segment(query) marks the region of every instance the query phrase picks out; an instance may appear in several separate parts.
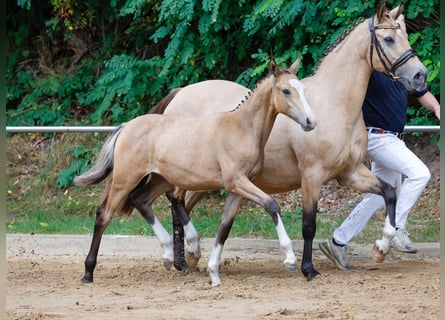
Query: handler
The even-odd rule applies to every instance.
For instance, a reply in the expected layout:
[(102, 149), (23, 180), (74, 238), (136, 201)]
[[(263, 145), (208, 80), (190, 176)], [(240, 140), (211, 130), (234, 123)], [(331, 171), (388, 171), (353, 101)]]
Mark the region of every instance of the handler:
[[(392, 248), (398, 251), (408, 253), (416, 253), (417, 249), (412, 243), (405, 228), (409, 213), (430, 179), (430, 172), (426, 165), (409, 149), (401, 138), (407, 116), (408, 98), (408, 93), (405, 87), (401, 82), (392, 80), (385, 74), (375, 71), (371, 75), (363, 106), (363, 114), (368, 133), (368, 143), (367, 156), (372, 161), (371, 170), (381, 179), (393, 185), (400, 174), (407, 176), (400, 189), (396, 205), (396, 234), (391, 243)], [(319, 244), (321, 251), (340, 269), (349, 270), (353, 267), (348, 263), (347, 244), (362, 231), (374, 213), (385, 206), (384, 200), (380, 195), (372, 194), (367, 194), (364, 198), (354, 209), (328, 240)], [(414, 93), (421, 105), (435, 113), (436, 118), (440, 119), (440, 106), (438, 100), (426, 89), (423, 91)], [(402, 15), (398, 20), (402, 29), (406, 34), (406, 28)]]

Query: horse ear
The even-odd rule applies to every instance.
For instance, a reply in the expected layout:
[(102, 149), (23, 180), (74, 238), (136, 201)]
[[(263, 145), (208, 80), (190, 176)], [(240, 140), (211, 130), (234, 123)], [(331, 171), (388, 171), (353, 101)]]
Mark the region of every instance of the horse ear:
[(390, 11), (390, 13), (391, 17), (395, 20), (402, 14), (404, 7), (403, 3), (402, 5), (401, 3), (400, 5)]
[(289, 71), (290, 73), (295, 74), (298, 72), (300, 61), (301, 63), (301, 56), (299, 56), (295, 62), (290, 66)]
[(386, 1), (381, 4), (377, 13), (377, 18), (378, 22), (380, 22), (384, 19), (386, 14), (387, 14), (388, 10), (387, 2)]
[(276, 77), (277, 77), (279, 70), (278, 66), (277, 65), (274, 58), (272, 57), (269, 64), (269, 69), (272, 74)]

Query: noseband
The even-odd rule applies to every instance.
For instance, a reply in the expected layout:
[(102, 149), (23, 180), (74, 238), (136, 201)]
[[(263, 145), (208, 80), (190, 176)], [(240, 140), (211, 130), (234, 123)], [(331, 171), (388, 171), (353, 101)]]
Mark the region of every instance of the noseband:
[[(374, 16), (372, 16), (369, 21), (369, 29), (371, 33), (370, 56), (371, 66), (374, 70), (373, 61), (373, 49), (375, 48), (377, 54), (379, 58), (385, 69), (386, 73), (390, 76), (392, 80), (397, 80), (400, 78), (395, 75), (395, 70), (405, 63), (411, 58), (417, 55), (415, 51), (411, 48), (405, 52), (391, 65), (390, 61), (386, 55), (382, 47), (380, 42), (377, 37), (375, 31), (377, 29), (400, 29), (400, 25), (394, 26), (374, 26)], [(387, 67), (389, 63), (390, 67)]]

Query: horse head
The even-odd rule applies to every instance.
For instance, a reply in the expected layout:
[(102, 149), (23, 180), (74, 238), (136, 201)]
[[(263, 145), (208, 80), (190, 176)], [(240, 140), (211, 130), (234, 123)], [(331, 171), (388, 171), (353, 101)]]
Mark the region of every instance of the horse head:
[(300, 56), (292, 65), (289, 70), (279, 68), (273, 58), (270, 62), (269, 68), (275, 79), (274, 86), (273, 102), (277, 111), (286, 115), (300, 124), (304, 131), (309, 131), (315, 128), (316, 122), (312, 109), (305, 96), (305, 85), (297, 78), (296, 74), (300, 60)]
[(390, 11), (387, 7), (385, 2), (380, 7), (376, 15), (370, 18), (369, 23), (369, 28), (371, 35), (371, 44), (369, 50), (369, 62), (372, 68), (385, 73), (395, 80), (401, 81), (409, 91), (420, 91), (426, 89), (426, 83), (427, 69), (418, 58), (415, 52), (411, 47), (408, 41), (408, 37), (404, 25), (402, 12), (403, 10), (403, 5), (398, 6)]

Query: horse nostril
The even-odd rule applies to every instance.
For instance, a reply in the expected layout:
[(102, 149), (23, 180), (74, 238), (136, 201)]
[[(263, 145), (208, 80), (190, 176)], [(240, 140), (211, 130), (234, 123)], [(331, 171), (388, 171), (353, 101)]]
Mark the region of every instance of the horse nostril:
[(310, 130), (313, 130), (311, 129), (315, 128), (316, 124), (316, 121), (310, 118), (307, 118), (306, 121), (306, 128)]
[(423, 72), (418, 72), (414, 77), (414, 81), (418, 84), (423, 84), (426, 80), (426, 74)]

